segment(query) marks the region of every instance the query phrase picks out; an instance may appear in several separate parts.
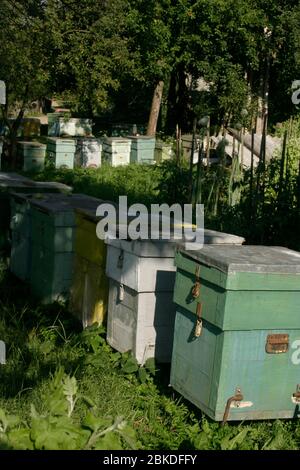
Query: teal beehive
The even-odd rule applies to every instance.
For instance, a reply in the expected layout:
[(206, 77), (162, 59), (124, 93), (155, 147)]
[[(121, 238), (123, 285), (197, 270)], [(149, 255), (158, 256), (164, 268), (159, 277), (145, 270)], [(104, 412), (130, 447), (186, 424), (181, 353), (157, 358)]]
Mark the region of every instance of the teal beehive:
[(299, 381), (300, 361), (300, 253), (283, 248), (242, 246), (204, 246), (202, 250), (195, 252), (178, 251), (175, 260), (177, 268), (174, 296), (176, 314), (170, 383), (176, 390), (216, 421), (236, 420), (290, 418), (299, 415), (300, 393)]
[(44, 197), (43, 193), (47, 192), (52, 193), (70, 193), (71, 188), (61, 183), (49, 182), (32, 182), (33, 184), (30, 188), (30, 192), (26, 192), (24, 188), (22, 193), (11, 193), (10, 198), (10, 242), (11, 246), (10, 261), (10, 271), (23, 281), (28, 281), (30, 276), (31, 262), (32, 234), (32, 224), (30, 200), (33, 198), (40, 199)]
[(49, 137), (47, 140), (47, 148), (46, 157), (47, 165), (57, 168), (61, 168), (74, 169), (74, 160), (76, 148), (76, 139), (65, 138)]
[(49, 182), (36, 182), (20, 175), (16, 173), (12, 173), (0, 172), (0, 248), (4, 248), (8, 246), (10, 242), (10, 234), (9, 232), (11, 215), (10, 198), (11, 193), (16, 192), (28, 193), (57, 192), (69, 192), (73, 189), (61, 183)]
[(44, 303), (49, 303), (61, 299), (66, 299), (69, 294), (73, 272), (74, 241), (76, 226), (75, 209), (87, 209), (95, 212), (101, 201), (95, 198), (80, 194), (69, 195), (57, 194), (44, 194), (38, 197), (22, 195), (24, 202), (29, 208), (30, 216), (30, 238), (31, 240), (27, 275), (32, 293)]
[(147, 136), (131, 136), (127, 137), (131, 140), (130, 163), (143, 163), (150, 164), (154, 163), (155, 141), (155, 137)]
[(46, 151), (46, 145), (42, 144), (38, 142), (24, 142), (18, 142), (18, 152), (21, 164), (24, 171), (42, 171), (44, 168), (45, 159)]

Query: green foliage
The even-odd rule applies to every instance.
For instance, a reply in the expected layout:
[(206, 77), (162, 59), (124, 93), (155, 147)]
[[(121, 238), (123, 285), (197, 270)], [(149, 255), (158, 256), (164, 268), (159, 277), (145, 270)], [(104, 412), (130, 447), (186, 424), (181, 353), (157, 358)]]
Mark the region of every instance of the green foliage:
[[(62, 449), (66, 450), (81, 449), (115, 450), (122, 449), (172, 450), (241, 450), (298, 449), (300, 445), (300, 430), (299, 421), (252, 422), (235, 424), (227, 424), (223, 427), (207, 418), (168, 387), (169, 367), (155, 364), (153, 360), (147, 361), (143, 367), (138, 366), (129, 353), (122, 355), (112, 350), (105, 341), (105, 328), (94, 325), (82, 331), (77, 324), (60, 305), (42, 307), (32, 304), (23, 305), (28, 301), (27, 291), (22, 292), (22, 285), (8, 275), (3, 265), (0, 270), (0, 290), (7, 293), (0, 304), (0, 337), (7, 345), (7, 364), (0, 367), (0, 449)], [(53, 344), (46, 355), (41, 347), (45, 340)]]

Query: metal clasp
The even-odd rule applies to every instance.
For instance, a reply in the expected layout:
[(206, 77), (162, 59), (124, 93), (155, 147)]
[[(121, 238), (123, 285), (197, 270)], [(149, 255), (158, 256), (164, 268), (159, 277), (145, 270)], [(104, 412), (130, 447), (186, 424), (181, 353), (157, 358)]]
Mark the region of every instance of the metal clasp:
[(197, 309), (196, 313), (197, 317), (195, 330), (194, 335), (195, 337), (199, 337), (201, 336), (203, 324), (202, 319), (202, 303), (198, 303), (197, 305)]
[(200, 293), (201, 284), (200, 281), (200, 268), (199, 264), (196, 268), (195, 275), (196, 278), (195, 283), (192, 289), (192, 294), (193, 298), (195, 298), (199, 297)]
[(296, 390), (297, 391), (293, 394), (292, 398), (294, 403), (299, 404), (300, 402), (300, 384), (298, 384)]
[(224, 426), (228, 419), (230, 408), (232, 403), (236, 402), (236, 405), (244, 399), (240, 389), (238, 388), (237, 388), (234, 396), (230, 397), (227, 402), (223, 418), (222, 425), (223, 426)]
[(117, 265), (118, 268), (121, 269), (123, 268), (124, 255), (124, 251), (122, 249), (118, 258)]

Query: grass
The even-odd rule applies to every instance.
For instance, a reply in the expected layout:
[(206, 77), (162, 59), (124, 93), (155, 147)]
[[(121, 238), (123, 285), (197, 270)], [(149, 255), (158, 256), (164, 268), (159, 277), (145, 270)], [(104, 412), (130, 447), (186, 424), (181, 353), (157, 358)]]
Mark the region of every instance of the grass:
[[(62, 305), (41, 306), (28, 297), (27, 288), (10, 275), (2, 265), (0, 285), (0, 337), (7, 345), (7, 364), (0, 367), (0, 441), (3, 448), (86, 448), (85, 434), (87, 429), (93, 429), (87, 440), (92, 448), (132, 448), (173, 450), (178, 449), (300, 449), (300, 422), (291, 420), (228, 424), (223, 427), (207, 418), (197, 409), (168, 386), (169, 368), (160, 366), (154, 373), (137, 370), (128, 357), (115, 352), (107, 345), (103, 328), (82, 332), (80, 327)], [(119, 195), (128, 194), (128, 204), (139, 202), (147, 204), (165, 202), (187, 202), (189, 169), (185, 166), (174, 173), (173, 165), (168, 163), (161, 166), (144, 166), (132, 165), (114, 168), (104, 166), (97, 170), (76, 169), (72, 171), (64, 170), (47, 170), (34, 176), (37, 180), (60, 181), (73, 186), (75, 192), (81, 192), (104, 199), (117, 201)], [(257, 230), (256, 239), (260, 239), (261, 227), (250, 226), (246, 211), (248, 199), (239, 205), (228, 209), (210, 220), (214, 228), (246, 236), (247, 224), (249, 231)], [(68, 405), (73, 396), (77, 399), (71, 418), (73, 434), (80, 433), (80, 440), (57, 436), (57, 428), (63, 429), (66, 423), (58, 420), (66, 418), (57, 415), (49, 396), (53, 386), (58, 401), (63, 408)], [(48, 416), (49, 426), (46, 434), (53, 438), (36, 441), (32, 430), (38, 421), (33, 410), (40, 416)], [(4, 410), (8, 416), (17, 415), (20, 419), (17, 425), (12, 417), (12, 439), (1, 433), (1, 416)], [(296, 246), (297, 227), (293, 229), (286, 244)], [(74, 394), (66, 395), (66, 386), (75, 377)], [(279, 242), (272, 231), (269, 238), (275, 243)], [(97, 425), (85, 424), (93, 420), (100, 420)], [(221, 194), (226, 204), (225, 191)], [(64, 375), (59, 375), (63, 367)], [(277, 237), (282, 234), (278, 229)]]
[[(128, 372), (128, 357), (115, 352), (105, 343), (105, 329), (93, 327), (83, 332), (80, 326), (69, 314), (63, 305), (40, 306), (27, 296), (26, 287), (9, 274), (2, 263), (1, 272), (0, 338), (7, 344), (7, 364), (0, 367), (0, 448), (36, 448), (40, 449), (63, 448), (85, 448), (87, 440), (92, 444), (92, 448), (123, 449), (138, 448), (150, 450), (155, 449), (175, 450), (210, 449), (298, 449), (300, 445), (300, 421), (277, 421), (230, 424), (223, 427), (202, 415), (200, 411), (187, 402), (168, 386), (169, 367), (160, 368), (153, 374), (146, 372), (141, 382), (138, 374)], [(65, 373), (64, 380), (75, 377), (78, 397), (70, 419), (58, 413), (61, 389), (53, 386), (62, 367)], [(100, 438), (94, 431), (95, 438), (84, 440), (88, 421), (101, 418), (101, 425), (108, 426)], [(38, 427), (40, 439), (35, 439), (35, 429), (48, 419), (52, 427), (48, 427), (43, 441), (43, 431)], [(1, 432), (2, 413), (5, 412), (9, 424), (7, 432)], [(117, 424), (114, 432), (108, 431), (117, 420), (127, 423), (125, 428)], [(79, 433), (83, 441), (72, 440), (72, 432)], [(70, 427), (66, 436), (62, 435), (66, 420)], [(58, 398), (53, 404), (51, 400), (56, 392)], [(116, 433), (123, 433), (117, 442)], [(13, 421), (17, 415), (18, 422)]]

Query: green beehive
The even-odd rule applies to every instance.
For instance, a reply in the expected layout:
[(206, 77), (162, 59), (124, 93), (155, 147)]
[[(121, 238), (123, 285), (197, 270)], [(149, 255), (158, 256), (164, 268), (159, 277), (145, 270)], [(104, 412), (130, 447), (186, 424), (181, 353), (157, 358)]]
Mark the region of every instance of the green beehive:
[(163, 161), (172, 159), (174, 156), (173, 145), (170, 143), (168, 143), (160, 141), (156, 141), (155, 148), (155, 160), (157, 163), (161, 163)]
[(22, 167), (24, 171), (42, 171), (44, 167), (46, 151), (46, 145), (42, 144), (38, 142), (18, 142), (18, 151), (19, 159), (21, 163), (21, 167)]
[(6, 243), (11, 245), (10, 270), (18, 277), (23, 280), (29, 280), (29, 269), (30, 261), (29, 254), (31, 247), (31, 233), (30, 229), (31, 225), (30, 206), (29, 202), (32, 197), (41, 198), (45, 192), (54, 193), (69, 193), (73, 189), (61, 183), (49, 182), (36, 182), (29, 180), (29, 185), (22, 184), (10, 188), (16, 192), (12, 192), (3, 193), (7, 198), (2, 200), (5, 204), (0, 208), (7, 211), (6, 222)]
[(56, 168), (63, 168), (74, 169), (74, 160), (76, 148), (76, 143), (75, 139), (70, 139), (50, 137), (47, 140), (47, 150), (46, 154), (47, 164)]
[(12, 173), (0, 172), (0, 249), (2, 249), (9, 246), (10, 242), (10, 237), (9, 230), (11, 214), (10, 205), (10, 196), (12, 192), (32, 193), (53, 192), (69, 192), (73, 189), (61, 183), (36, 182), (29, 179), (16, 173)]
[(255, 246), (204, 246), (202, 250), (193, 252), (178, 251), (175, 260), (177, 268), (174, 299), (177, 305), (170, 384), (181, 394), (215, 420), (237, 420), (291, 418), (299, 415), (300, 393), (299, 369), (300, 365), (300, 253), (283, 248)]
[(76, 227), (76, 221), (74, 212), (76, 208), (93, 210), (96, 214), (96, 210), (101, 201), (95, 198), (80, 194), (69, 195), (49, 194), (45, 194), (41, 197), (24, 198), (30, 206), (31, 232), (31, 248), (29, 268), (29, 275), (31, 291), (37, 297), (44, 303), (49, 303), (61, 299), (65, 299), (68, 297), (73, 273), (73, 265), (74, 239)]
[(131, 141), (130, 163), (145, 163), (150, 164), (154, 163), (155, 139), (155, 137), (145, 136), (130, 136), (128, 137)]

